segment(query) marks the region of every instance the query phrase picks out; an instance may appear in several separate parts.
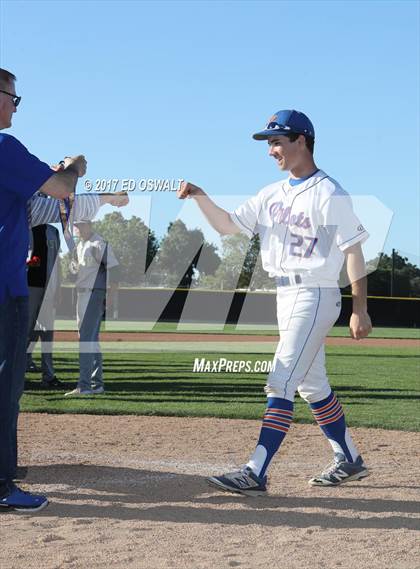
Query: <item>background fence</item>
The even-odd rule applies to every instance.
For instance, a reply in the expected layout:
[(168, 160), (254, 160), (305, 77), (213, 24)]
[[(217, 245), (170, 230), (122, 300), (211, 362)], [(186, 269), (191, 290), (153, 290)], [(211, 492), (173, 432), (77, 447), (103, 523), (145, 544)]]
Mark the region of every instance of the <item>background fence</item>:
[[(118, 295), (118, 320), (145, 321), (157, 320), (176, 322), (182, 317), (184, 321), (206, 323), (226, 322), (232, 324), (237, 323), (239, 318), (242, 324), (276, 324), (275, 292), (217, 291), (176, 289), (174, 292), (167, 289), (120, 289)], [(409, 298), (369, 297), (368, 301), (369, 313), (375, 326), (418, 327), (420, 322), (419, 313), (420, 299)], [(57, 318), (75, 318), (75, 288), (63, 286), (61, 302), (57, 311)], [(343, 296), (342, 310), (337, 325), (347, 325), (351, 314), (352, 300), (350, 296)]]

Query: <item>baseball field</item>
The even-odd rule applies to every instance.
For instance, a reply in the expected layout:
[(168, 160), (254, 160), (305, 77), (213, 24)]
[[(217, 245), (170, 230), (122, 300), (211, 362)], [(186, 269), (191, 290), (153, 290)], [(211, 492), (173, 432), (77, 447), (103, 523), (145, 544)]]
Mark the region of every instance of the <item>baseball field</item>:
[[(368, 479), (334, 488), (310, 488), (306, 482), (331, 460), (331, 449), (302, 401), (297, 398), (294, 424), (270, 470), (269, 497), (249, 498), (220, 493), (206, 485), (204, 477), (241, 466), (253, 449), (265, 404), (263, 389), (266, 373), (261, 372), (270, 361), (276, 341), (274, 335), (246, 331), (240, 336), (227, 329), (223, 334), (178, 334), (167, 326), (156, 333), (112, 331), (103, 334), (106, 394), (76, 399), (63, 398), (63, 392), (42, 390), (38, 374), (28, 374), (20, 421), (20, 463), (29, 467), (27, 481), (33, 490), (47, 493), (52, 504), (37, 516), (10, 513), (2, 517), (2, 544), (1, 569), (67, 568), (221, 569), (275, 566), (293, 569), (345, 568), (412, 569), (420, 567), (416, 545), (420, 528), (418, 444), (419, 418), (419, 334), (414, 330), (376, 330), (371, 341), (352, 342), (345, 339), (346, 330), (335, 329), (327, 344), (328, 371), (331, 383), (342, 403), (355, 440), (372, 472)], [(71, 386), (77, 381), (78, 365), (74, 334), (69, 328), (57, 334), (56, 375)]]

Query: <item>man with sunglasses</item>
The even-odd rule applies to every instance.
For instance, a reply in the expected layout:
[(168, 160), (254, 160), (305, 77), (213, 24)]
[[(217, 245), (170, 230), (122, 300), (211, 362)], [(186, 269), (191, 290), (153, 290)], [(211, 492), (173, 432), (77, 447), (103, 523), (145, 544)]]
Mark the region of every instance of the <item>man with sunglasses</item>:
[[(17, 473), (17, 424), (19, 409), (19, 400), (23, 390), (26, 359), (26, 343), (28, 323), (28, 294), (26, 268), (29, 238), (28, 201), (38, 191), (59, 199), (66, 199), (74, 191), (78, 178), (86, 173), (86, 159), (82, 156), (66, 157), (59, 171), (54, 170), (34, 156), (13, 136), (0, 132), (0, 332), (0, 509), (29, 513), (39, 511), (48, 504), (47, 497), (24, 492), (13, 483)], [(10, 72), (0, 68), (0, 131), (12, 125), (12, 117), (21, 101), (15, 90), (16, 77)]]
[(364, 261), (361, 244), (369, 236), (353, 212), (350, 198), (338, 183), (317, 167), (313, 158), (315, 132), (312, 123), (304, 113), (293, 110), (281, 110), (271, 117), (263, 130), (253, 135), (254, 139), (268, 141), (269, 153), (281, 170), (291, 173), (288, 179), (269, 185), (230, 214), (218, 206), (198, 187), (190, 183), (183, 183), (178, 193), (179, 198), (193, 197), (213, 228), (223, 234), (245, 233), (248, 237), (259, 234), (263, 266), (277, 282), (277, 314), (280, 333), (280, 341), (274, 357), (274, 369), (269, 375), (265, 389), (268, 400), (260, 434), (255, 450), (244, 467), (234, 472), (208, 478), (208, 482), (220, 490), (248, 495), (265, 495), (267, 481), (266, 470), (287, 433), (293, 418), (294, 397), (297, 390), (310, 407), (315, 419), (330, 443), (334, 453), (334, 461), (321, 474), (310, 479), (311, 486), (333, 486), (367, 477), (368, 471), (347, 429), (342, 407), (330, 387), (325, 367), (324, 340), (340, 313), (341, 298), (338, 282), (340, 270), (344, 262), (352, 285), (353, 311), (350, 322), (351, 336), (357, 340), (367, 336), (372, 329), (367, 309), (367, 292)]

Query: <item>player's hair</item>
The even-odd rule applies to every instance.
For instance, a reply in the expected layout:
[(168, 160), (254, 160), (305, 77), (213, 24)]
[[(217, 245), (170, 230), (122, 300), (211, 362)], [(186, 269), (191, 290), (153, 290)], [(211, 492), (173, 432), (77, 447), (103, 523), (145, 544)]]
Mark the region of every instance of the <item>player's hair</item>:
[(0, 68), (0, 86), (5, 87), (9, 84), (14, 81), (16, 81), (16, 77), (10, 72), (2, 68)]
[[(303, 135), (305, 139), (306, 146), (312, 155), (313, 155), (314, 151), (314, 144), (315, 140), (314, 138), (309, 136)], [(296, 141), (300, 135), (301, 134), (295, 133), (289, 133), (291, 134), (287, 134), (283, 135), (285, 136), (292, 142)]]

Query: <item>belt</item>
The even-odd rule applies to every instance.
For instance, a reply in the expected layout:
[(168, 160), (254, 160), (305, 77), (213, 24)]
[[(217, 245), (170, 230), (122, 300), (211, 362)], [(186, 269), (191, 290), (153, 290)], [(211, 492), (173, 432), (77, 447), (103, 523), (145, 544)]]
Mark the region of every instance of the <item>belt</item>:
[(298, 273), (294, 275), (278, 277), (275, 279), (277, 287), (288, 286), (300, 284), (302, 283), (302, 278)]

